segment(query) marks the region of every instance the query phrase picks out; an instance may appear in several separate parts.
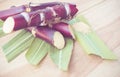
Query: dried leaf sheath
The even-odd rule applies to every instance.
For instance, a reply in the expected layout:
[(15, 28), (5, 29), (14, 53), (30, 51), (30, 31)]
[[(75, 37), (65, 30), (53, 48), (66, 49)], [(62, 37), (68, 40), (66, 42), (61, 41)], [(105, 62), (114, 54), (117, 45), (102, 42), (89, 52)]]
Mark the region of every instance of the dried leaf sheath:
[(20, 33), (11, 40), (6, 44), (3, 46), (3, 52), (4, 52), (6, 57), (8, 61), (9, 62), (13, 60), (15, 58), (21, 53), (24, 51), (26, 50), (24, 49), (27, 49), (31, 44), (34, 38), (32, 35), (33, 34), (28, 33), (30, 32), (23, 31)]

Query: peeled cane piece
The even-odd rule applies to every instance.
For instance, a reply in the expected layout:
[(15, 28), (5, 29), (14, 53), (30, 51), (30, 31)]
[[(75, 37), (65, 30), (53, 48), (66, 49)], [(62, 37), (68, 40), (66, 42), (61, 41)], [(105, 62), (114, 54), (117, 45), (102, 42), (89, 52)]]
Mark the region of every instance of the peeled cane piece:
[(67, 23), (63, 22), (59, 22), (59, 23), (54, 24), (53, 23), (52, 28), (60, 32), (66, 37), (72, 38), (75, 39), (75, 38), (72, 27), (70, 27), (72, 26)]
[(45, 23), (48, 22), (52, 21), (50, 22), (56, 21), (56, 17), (57, 18), (59, 22), (61, 19), (67, 19), (68, 17), (72, 18), (71, 17), (76, 14), (78, 10), (77, 9), (75, 5), (70, 5), (67, 4), (63, 5), (58, 5), (51, 7), (41, 10), (33, 12), (28, 13), (26, 12), (21, 13), (7, 18), (4, 23), (3, 26), (3, 30), (5, 33), (9, 33), (13, 31), (20, 30), (18, 29), (23, 29), (27, 27), (34, 26), (44, 26), (49, 23)]
[(26, 30), (30, 31), (35, 37), (37, 37), (51, 44), (56, 47), (56, 48), (61, 49), (65, 46), (65, 41), (63, 35), (59, 32), (55, 30), (52, 30), (54, 29), (47, 27), (49, 26), (41, 26), (43, 27), (37, 26), (39, 27), (31, 27)]

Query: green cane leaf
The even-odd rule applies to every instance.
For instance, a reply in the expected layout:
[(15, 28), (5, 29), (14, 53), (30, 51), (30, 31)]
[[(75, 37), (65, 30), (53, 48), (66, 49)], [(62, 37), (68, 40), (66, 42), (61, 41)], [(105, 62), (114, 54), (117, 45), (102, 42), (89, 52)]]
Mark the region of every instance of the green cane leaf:
[(3, 21), (1, 19), (0, 21), (0, 26), (4, 25), (3, 24)]
[[(112, 60), (117, 59), (116, 55), (107, 47), (103, 41), (99, 38), (95, 32), (91, 29), (91, 32), (87, 33), (85, 33), (74, 31), (76, 38), (76, 39), (80, 44), (83, 48), (86, 53), (90, 54), (94, 54), (99, 56), (103, 58), (104, 59), (111, 59)], [(83, 16), (77, 15), (79, 16), (75, 16), (77, 17), (75, 18), (69, 22), (72, 26), (73, 24), (78, 22), (82, 22), (86, 24), (90, 27), (89, 23), (88, 23), (87, 19), (83, 18), (85, 17)]]
[(66, 46), (62, 49), (60, 50), (54, 47), (51, 47), (50, 54), (50, 56), (53, 61), (59, 68), (60, 69), (64, 70), (65, 71), (69, 70), (68, 69), (69, 64), (72, 52), (73, 48), (73, 40), (71, 39), (66, 39)]
[(4, 21), (0, 20), (0, 37), (7, 35), (7, 34), (4, 33), (2, 28), (3, 24), (3, 22)]
[(49, 44), (42, 40), (38, 38), (35, 38), (30, 47), (26, 54), (26, 58), (28, 61), (30, 63), (34, 65), (38, 65), (41, 61), (47, 54), (49, 50), (50, 46)]
[(7, 43), (2, 47), (3, 49), (3, 51), (9, 63), (11, 61), (19, 55), (21, 54), (19, 53), (21, 53), (30, 46), (34, 38), (31, 33), (28, 32), (24, 30), (21, 31), (23, 32), (21, 32)]
[(2, 27), (3, 26), (0, 26), (0, 37), (5, 36), (3, 35), (7, 35), (3, 32)]
[(112, 59), (113, 60), (117, 58), (114, 54), (104, 43), (95, 33), (96, 32), (91, 31), (93, 32), (91, 32), (87, 34), (83, 34), (79, 32), (77, 32), (75, 33), (77, 38), (77, 40), (84, 49), (88, 54), (94, 54), (99, 56), (103, 58), (104, 59)]
[(25, 34), (26, 32), (27, 31), (23, 30), (22, 31), (9, 41), (2, 47), (3, 49), (4, 50), (11, 46), (13, 43), (14, 45), (14, 41), (15, 42)]
[(79, 22), (83, 22), (89, 26), (90, 26), (90, 25), (86, 18), (82, 15), (79, 14), (75, 17), (70, 21), (69, 20), (69, 24), (73, 25), (74, 24)]

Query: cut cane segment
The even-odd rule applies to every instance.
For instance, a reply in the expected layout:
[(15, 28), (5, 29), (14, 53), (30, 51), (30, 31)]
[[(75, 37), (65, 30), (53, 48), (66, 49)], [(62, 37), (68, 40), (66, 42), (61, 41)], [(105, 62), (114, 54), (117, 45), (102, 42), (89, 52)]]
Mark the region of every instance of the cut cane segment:
[(57, 48), (60, 49), (64, 48), (65, 44), (65, 41), (63, 35), (59, 32), (50, 28), (46, 26), (42, 26), (44, 27), (39, 27), (33, 28), (35, 27), (31, 28), (28, 28), (29, 31), (33, 33), (32, 34), (36, 37), (41, 39), (51, 44)]
[(55, 24), (54, 25), (53, 23), (52, 28), (60, 32), (66, 37), (72, 38), (75, 39), (75, 38), (72, 27), (68, 24), (64, 22), (60, 22)]
[[(7, 18), (4, 25), (2, 26), (5, 26), (5, 29), (4, 32), (9, 33), (13, 31), (14, 31), (22, 29), (33, 26), (44, 26), (48, 24), (47, 21), (50, 22), (52, 20), (56, 20), (54, 19), (59, 18), (59, 21), (61, 21), (61, 19), (67, 19), (68, 15), (67, 17), (65, 6), (63, 5), (57, 5), (50, 8), (54, 8), (53, 9), (56, 13), (58, 17), (54, 17), (53, 12), (53, 11), (47, 8), (42, 10), (37, 11), (28, 13), (26, 12), (21, 13)], [(74, 9), (78, 9), (76, 7), (71, 5), (72, 7), (71, 9), (69, 4), (69, 9), (71, 12), (70, 14), (72, 17), (72, 13), (76, 13), (77, 11), (77, 10), (74, 12), (72, 12), (73, 8)], [(10, 27), (9, 31), (5, 31), (8, 30), (6, 28), (8, 27), (9, 28)], [(9, 27), (7, 26), (5, 25), (7, 25), (10, 24)], [(11, 21), (12, 21), (12, 23), (8, 23)]]
[(18, 7), (14, 6), (13, 6), (9, 9), (0, 11), (0, 19), (5, 20), (7, 19), (5, 18), (7, 18), (14, 15), (19, 14), (23, 12), (29, 12), (38, 10), (43, 9), (45, 9), (47, 7), (51, 7), (56, 5), (60, 5), (62, 3), (58, 2), (47, 2), (49, 3), (45, 3), (34, 5), (36, 4), (32, 3), (29, 5), (25, 4), (27, 5), (16, 6)]
[[(78, 12), (77, 11), (76, 7), (75, 9), (76, 5), (68, 3), (56, 2), (49, 2), (47, 3), (38, 4), (30, 3), (29, 5), (27, 4), (15, 7), (15, 6), (9, 9), (0, 11), (0, 19), (5, 20), (7, 20), (5, 19), (11, 16), (19, 14), (23, 12), (31, 12), (44, 9), (48, 7), (53, 7), (53, 6), (65, 4), (69, 5), (71, 10), (72, 10), (71, 13), (72, 11), (72, 16), (77, 13), (74, 12)], [(64, 5), (64, 6), (65, 6), (66, 5)]]
[(10, 33), (14, 31), (26, 28), (28, 24), (28, 20), (30, 19), (26, 20), (28, 18), (26, 18), (21, 14), (17, 14), (19, 15), (12, 16), (7, 18), (4, 23), (3, 26), (3, 31), (6, 33)]

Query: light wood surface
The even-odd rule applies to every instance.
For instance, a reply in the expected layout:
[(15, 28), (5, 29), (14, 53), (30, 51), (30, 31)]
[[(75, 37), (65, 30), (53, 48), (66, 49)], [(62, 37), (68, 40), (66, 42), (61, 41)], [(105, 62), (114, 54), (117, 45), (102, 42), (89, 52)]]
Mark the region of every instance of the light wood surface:
[[(103, 60), (100, 58), (96, 56), (92, 55), (88, 55), (84, 53), (84, 52), (77, 42), (75, 42), (74, 49), (68, 72), (64, 72), (58, 69), (55, 64), (51, 61), (50, 57), (48, 56), (44, 59), (40, 65), (36, 67), (29, 64), (26, 60), (24, 56), (25, 53), (22, 54), (13, 61), (11, 63), (7, 63), (7, 62), (1, 48), (0, 49), (0, 77), (50, 77), (48, 76), (53, 77), (120, 77), (120, 0), (57, 0), (59, 1), (63, 1), (68, 2), (75, 3), (77, 4), (80, 11), (79, 12), (86, 17), (94, 29), (100, 37), (113, 52), (118, 56), (118, 60), (116, 61)], [(33, 0), (5, 0), (1, 2), (0, 3), (0, 10), (2, 10), (8, 8), (13, 5), (19, 5), (27, 3), (31, 1), (33, 2)], [(14, 33), (2, 38), (0, 38), (0, 46), (4, 45), (5, 43), (15, 35), (18, 33)], [(34, 2), (40, 2), (57, 1), (55, 0), (34, 0)]]

